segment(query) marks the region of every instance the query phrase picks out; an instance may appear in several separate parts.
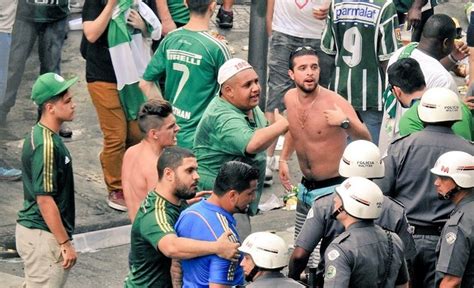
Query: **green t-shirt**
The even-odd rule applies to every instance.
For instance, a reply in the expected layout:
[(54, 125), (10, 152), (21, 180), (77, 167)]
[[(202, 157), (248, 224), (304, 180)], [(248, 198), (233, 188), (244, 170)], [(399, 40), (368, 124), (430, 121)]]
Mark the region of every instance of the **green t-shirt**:
[(180, 28), (168, 34), (160, 44), (142, 78), (148, 81), (157, 81), (166, 74), (164, 98), (172, 104), (177, 123), (181, 128), (177, 136), (178, 145), (185, 148), (192, 149), (194, 134), (204, 111), (211, 100), (215, 97), (219, 90), (217, 79), (218, 71), (222, 64), (230, 58), (230, 53), (224, 43), (216, 39), (206, 32), (196, 32)]
[(128, 275), (125, 280), (124, 287), (148, 287), (165, 288), (172, 287), (170, 271), (171, 263), (171, 259), (165, 256), (157, 247), (160, 240), (167, 234), (176, 234), (174, 226), (181, 212), (188, 205), (177, 206), (171, 203), (154, 191), (150, 191), (147, 196), (141, 204), (131, 229), (131, 249), (129, 261), (130, 265), (130, 270)]
[(31, 133), (25, 139), (22, 152), (22, 162), (24, 198), (23, 207), (18, 213), (18, 218), (17, 222), (23, 226), (32, 229), (40, 229), (50, 232), (39, 209), (36, 197), (40, 195), (48, 195), (52, 197), (58, 207), (62, 222), (70, 238), (73, 234), (75, 223), (75, 210), (74, 187), (72, 160), (70, 153), (59, 136), (48, 128), (38, 123), (32, 129)]
[[(402, 116), (399, 123), (399, 130), (400, 136), (404, 136), (415, 132), (420, 131), (424, 128), (423, 123), (419, 118), (417, 109), (419, 105), (420, 101), (416, 101)], [(471, 113), (468, 107), (464, 104), (462, 104), (462, 120), (455, 123), (452, 127), (453, 132), (457, 135), (466, 139), (472, 142), (472, 126)]]
[(190, 17), (189, 16), (189, 11), (187, 7), (185, 5), (183, 0), (168, 0), (167, 2), (169, 11), (172, 18), (175, 23), (184, 24), (188, 23)]
[(325, 29), (322, 35), (321, 48), (326, 54), (335, 55), (335, 67), (330, 86), (331, 88), (350, 102), (355, 109), (364, 111), (368, 109), (382, 111), (382, 95), (385, 85), (384, 73), (380, 67), (380, 62), (388, 61), (391, 55), (400, 47), (400, 43), (396, 36), (395, 29), (399, 25), (395, 7), (391, 1), (379, 0), (370, 1), (344, 0), (334, 0), (332, 4)]
[(266, 127), (268, 123), (262, 111), (257, 107), (252, 110), (253, 116), (253, 120), (249, 119), (246, 114), (231, 104), (220, 97), (216, 97), (211, 102), (205, 112), (197, 128), (194, 143), (194, 150), (198, 163), (198, 172), (200, 176), (199, 184), (201, 190), (212, 190), (213, 188), (215, 179), (222, 164), (234, 160), (238, 160), (254, 166), (258, 168), (260, 172), (257, 190), (257, 196), (254, 202), (251, 203), (249, 213), (254, 216), (257, 212), (257, 208), (263, 187), (265, 174), (266, 156), (265, 151), (252, 155), (246, 153), (246, 147), (257, 129)]

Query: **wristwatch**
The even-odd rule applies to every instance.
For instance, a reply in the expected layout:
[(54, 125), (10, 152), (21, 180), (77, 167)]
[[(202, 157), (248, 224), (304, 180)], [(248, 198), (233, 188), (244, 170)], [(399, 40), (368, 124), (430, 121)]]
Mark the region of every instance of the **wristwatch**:
[(350, 126), (350, 122), (348, 118), (345, 119), (341, 122), (340, 127), (344, 129), (348, 129)]

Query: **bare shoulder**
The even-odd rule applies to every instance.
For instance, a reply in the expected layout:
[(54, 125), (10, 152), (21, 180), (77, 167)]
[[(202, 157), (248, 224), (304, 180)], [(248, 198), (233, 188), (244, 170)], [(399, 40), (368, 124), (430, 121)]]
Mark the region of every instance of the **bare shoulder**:
[(141, 143), (139, 143), (135, 145), (128, 148), (125, 152), (123, 160), (124, 164), (127, 160), (134, 158), (140, 152), (138, 152), (141, 148)]
[(293, 105), (294, 101), (291, 100), (296, 98), (296, 88), (290, 88), (285, 94), (283, 99), (286, 107)]

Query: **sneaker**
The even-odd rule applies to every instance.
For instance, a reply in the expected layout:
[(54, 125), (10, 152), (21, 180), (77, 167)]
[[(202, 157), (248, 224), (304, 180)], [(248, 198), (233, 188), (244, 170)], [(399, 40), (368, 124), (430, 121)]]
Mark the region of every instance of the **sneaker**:
[(264, 186), (271, 186), (273, 183), (273, 172), (267, 165), (265, 172)]
[(108, 196), (107, 201), (108, 206), (116, 210), (125, 212), (128, 210), (125, 203), (123, 192), (122, 190), (116, 190), (111, 192), (110, 192)]
[(0, 180), (11, 181), (13, 181), (20, 180), (22, 176), (22, 171), (14, 168), (9, 169), (2, 167), (0, 167)]
[(229, 29), (233, 27), (233, 11), (225, 11), (222, 6), (221, 6), (218, 11), (216, 18), (216, 21), (219, 27), (223, 29)]

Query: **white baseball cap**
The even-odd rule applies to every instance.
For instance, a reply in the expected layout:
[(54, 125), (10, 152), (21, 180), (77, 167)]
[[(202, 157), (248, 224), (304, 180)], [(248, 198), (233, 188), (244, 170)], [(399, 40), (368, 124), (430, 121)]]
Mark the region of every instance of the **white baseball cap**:
[(244, 70), (253, 68), (247, 61), (239, 58), (232, 58), (225, 62), (220, 68), (218, 72), (218, 76), (217, 80), (219, 84), (220, 85), (221, 85), (229, 79), (238, 73)]

